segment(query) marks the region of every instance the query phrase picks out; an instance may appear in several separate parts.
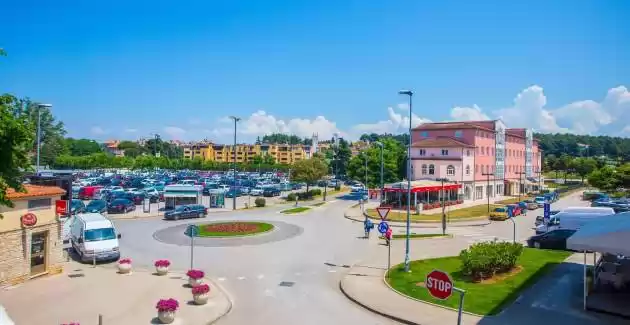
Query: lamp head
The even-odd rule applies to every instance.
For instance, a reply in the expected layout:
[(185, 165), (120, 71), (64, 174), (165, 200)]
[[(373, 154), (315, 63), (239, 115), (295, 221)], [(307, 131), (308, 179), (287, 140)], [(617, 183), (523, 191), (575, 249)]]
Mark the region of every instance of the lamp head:
[(410, 90), (400, 90), (399, 89), (398, 94), (402, 95), (406, 95), (411, 96), (413, 95), (413, 92)]

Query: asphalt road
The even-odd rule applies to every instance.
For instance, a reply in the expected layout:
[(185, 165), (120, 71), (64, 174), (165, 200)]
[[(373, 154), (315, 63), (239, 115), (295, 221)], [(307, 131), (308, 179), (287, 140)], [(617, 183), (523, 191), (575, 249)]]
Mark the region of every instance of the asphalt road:
[(153, 262), (158, 259), (170, 259), (173, 269), (185, 270), (190, 268), (190, 246), (184, 246), (187, 241), (182, 232), (185, 224), (219, 220), (262, 220), (272, 222), (278, 226), (277, 234), (262, 234), (259, 242), (252, 243), (249, 238), (242, 240), (242, 245), (235, 244), (238, 239), (230, 239), (229, 245), (223, 245), (219, 239), (217, 247), (196, 246), (194, 252), (194, 267), (204, 270), (229, 292), (234, 302), (234, 310), (219, 324), (394, 324), (394, 322), (365, 310), (346, 299), (339, 291), (339, 280), (348, 267), (364, 258), (377, 242), (362, 240), (362, 225), (343, 218), (343, 214), (347, 207), (356, 202), (329, 198), (333, 202), (302, 215), (284, 215), (279, 213), (280, 207), (231, 213), (210, 214), (204, 221), (196, 219), (175, 221), (166, 221), (155, 218), (140, 220), (115, 220), (116, 225), (122, 235), (121, 250), (123, 256), (132, 258), (135, 266), (152, 268)]

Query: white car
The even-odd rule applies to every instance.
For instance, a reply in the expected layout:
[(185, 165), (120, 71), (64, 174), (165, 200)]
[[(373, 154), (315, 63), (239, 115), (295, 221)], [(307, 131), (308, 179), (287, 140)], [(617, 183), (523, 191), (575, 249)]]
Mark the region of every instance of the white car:
[(351, 192), (359, 192), (364, 190), (364, 187), (361, 185), (354, 185), (349, 188), (351, 188)]
[(253, 196), (259, 196), (263, 195), (264, 189), (263, 187), (255, 187), (250, 190), (250, 195)]

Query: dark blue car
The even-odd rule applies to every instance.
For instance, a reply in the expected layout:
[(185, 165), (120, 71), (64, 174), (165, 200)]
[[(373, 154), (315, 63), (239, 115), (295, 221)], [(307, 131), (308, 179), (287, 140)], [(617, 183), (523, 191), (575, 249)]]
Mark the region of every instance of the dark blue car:
[(166, 211), (163, 219), (170, 220), (176, 220), (188, 218), (199, 218), (206, 217), (208, 213), (207, 208), (202, 205), (195, 204), (187, 205), (177, 206), (175, 209)]

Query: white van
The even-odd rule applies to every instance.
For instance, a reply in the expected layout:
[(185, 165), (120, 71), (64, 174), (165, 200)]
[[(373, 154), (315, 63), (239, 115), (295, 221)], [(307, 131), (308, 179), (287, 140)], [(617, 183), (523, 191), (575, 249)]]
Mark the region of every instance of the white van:
[[(557, 229), (569, 229), (576, 230), (586, 223), (593, 221), (600, 217), (607, 216), (615, 214), (612, 208), (588, 208), (593, 210), (582, 210), (566, 211), (566, 209), (552, 216), (547, 224), (542, 224), (536, 227), (536, 234), (540, 234)], [(587, 209), (586, 207), (581, 209)]]
[(121, 238), (111, 221), (99, 213), (87, 213), (77, 215), (73, 220), (70, 231), (70, 241), (73, 248), (83, 262), (89, 261), (118, 260), (120, 256), (118, 239)]
[(604, 214), (608, 215), (612, 214), (616, 214), (613, 208), (609, 207), (570, 207), (568, 208), (562, 209), (561, 212), (574, 213), (587, 213)]

